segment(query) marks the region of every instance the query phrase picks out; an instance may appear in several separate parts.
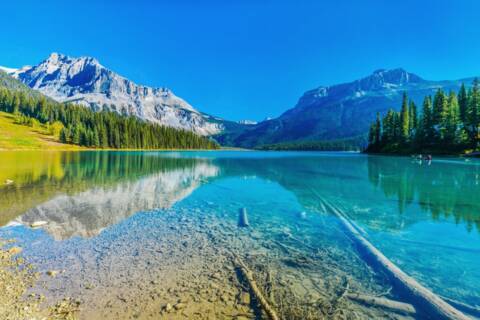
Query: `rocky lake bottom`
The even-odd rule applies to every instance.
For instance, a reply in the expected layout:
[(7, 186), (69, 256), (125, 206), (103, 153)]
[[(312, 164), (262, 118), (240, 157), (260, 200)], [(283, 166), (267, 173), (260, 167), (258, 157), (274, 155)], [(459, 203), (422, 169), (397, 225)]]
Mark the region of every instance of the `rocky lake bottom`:
[[(432, 263), (448, 257), (439, 253), (435, 260), (407, 263), (416, 249), (422, 259), (429, 256), (408, 242), (411, 230), (431, 220), (414, 206), (415, 215), (405, 209), (403, 216), (388, 212), (399, 210), (398, 202), (382, 196), (381, 206), (370, 205), (371, 196), (380, 197), (378, 191), (368, 191), (378, 173), (366, 157), (346, 154), (266, 154), (227, 153), (221, 156), (208, 154), (134, 155), (145, 161), (161, 161), (162, 167), (140, 175), (130, 167), (131, 180), (123, 180), (118, 172), (105, 174), (98, 180), (98, 174), (88, 173), (82, 179), (84, 185), (79, 191), (56, 181), (66, 181), (66, 173), (39, 186), (42, 191), (28, 208), (12, 206), (12, 198), (22, 199), (35, 197), (31, 192), (25, 194), (21, 190), (33, 190), (32, 180), (19, 187), (9, 186), (0, 190), (4, 213), (15, 216), (0, 229), (3, 256), (2, 269), (21, 271), (4, 275), (7, 286), (19, 279), (26, 284), (24, 291), (16, 312), (60, 318), (98, 319), (273, 319), (264, 301), (279, 319), (416, 319), (433, 318), (429, 314), (414, 308), (411, 301), (399, 292), (385, 274), (368, 263), (337, 217), (329, 213), (325, 205), (334, 204), (358, 224), (372, 242), (384, 251), (391, 259), (432, 290), (474, 308), (479, 298), (476, 294), (475, 271), (468, 268), (478, 257), (467, 253), (477, 250), (475, 242), (463, 242), (464, 255), (455, 242), (448, 247), (458, 255), (458, 264), (448, 266)], [(478, 230), (468, 231), (464, 224), (478, 221), (470, 218), (453, 225), (440, 217), (430, 228), (434, 236), (439, 224), (458, 231), (458, 241), (478, 238)], [(445, 273), (460, 270), (466, 275), (445, 287), (440, 286)], [(120, 170), (127, 169), (125, 155), (116, 154), (121, 160)], [(61, 166), (65, 172), (74, 170), (65, 160)], [(14, 319), (13, 305), (12, 309), (0, 311)], [(416, 237), (417, 242), (426, 242), (427, 234)], [(370, 180), (364, 179), (362, 170), (369, 170)], [(11, 175), (18, 184), (21, 175)], [(23, 260), (12, 268), (11, 261)], [(389, 176), (388, 167), (381, 177)], [(20, 247), (20, 252), (7, 252)]]

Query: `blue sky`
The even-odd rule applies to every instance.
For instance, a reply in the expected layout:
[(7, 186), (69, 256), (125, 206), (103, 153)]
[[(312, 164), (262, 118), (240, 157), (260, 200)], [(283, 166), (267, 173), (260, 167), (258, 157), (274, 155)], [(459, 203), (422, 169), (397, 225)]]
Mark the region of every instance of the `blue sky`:
[(367, 75), (376, 69), (402, 67), (425, 78), (436, 80), (461, 78), (480, 74), (480, 1), (416, 1), (412, 0), (394, 1), (378, 0), (352, 1), (255, 1), (251, 0), (239, 1), (140, 1), (6, 1), (2, 3), (0, 23), (0, 65), (12, 67), (38, 63), (54, 51), (73, 56), (86, 55), (96, 57), (103, 65), (140, 84), (169, 87), (199, 110), (233, 120), (248, 119), (260, 120), (268, 116), (276, 116), (294, 106), (302, 93), (318, 86), (350, 81)]

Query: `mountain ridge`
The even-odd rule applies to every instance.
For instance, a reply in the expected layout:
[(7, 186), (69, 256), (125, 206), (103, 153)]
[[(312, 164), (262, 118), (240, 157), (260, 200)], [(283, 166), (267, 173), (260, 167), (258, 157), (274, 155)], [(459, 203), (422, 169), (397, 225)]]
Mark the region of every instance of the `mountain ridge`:
[(27, 66), (19, 69), (3, 68), (11, 71), (8, 73), (33, 89), (37, 90), (49, 97), (60, 102), (73, 102), (87, 106), (96, 111), (105, 109), (122, 114), (133, 115), (150, 122), (191, 131), (203, 135), (208, 135), (219, 133), (223, 128), (221, 121), (212, 121), (211, 116), (198, 111), (184, 100), (176, 95), (168, 88), (154, 88), (137, 84), (101, 65), (97, 59), (86, 56), (76, 58), (53, 52), (49, 57), (35, 66)]
[(369, 125), (377, 113), (384, 114), (391, 108), (398, 111), (402, 94), (406, 92), (420, 108), (424, 96), (433, 94), (439, 89), (458, 91), (461, 83), (469, 84), (473, 78), (435, 81), (425, 79), (402, 68), (378, 69), (366, 76), (349, 82), (326, 86), (321, 86), (305, 91), (294, 106), (277, 117), (256, 123), (252, 121), (229, 121), (200, 112), (166, 88), (155, 88), (139, 85), (104, 67), (97, 59), (90, 57), (74, 58), (53, 52), (49, 57), (36, 66), (28, 66), (18, 69), (0, 68), (30, 87), (60, 102), (76, 102), (87, 106), (96, 111), (104, 109), (122, 114), (133, 115), (151, 122), (192, 131), (202, 135), (213, 136), (221, 145), (249, 148), (282, 143), (313, 142), (339, 140), (343, 141), (350, 140), (360, 141), (359, 137), (366, 136)]
[(349, 82), (328, 86), (322, 86), (306, 91), (299, 99), (294, 107), (283, 112), (280, 116), (234, 132), (223, 132), (215, 137), (221, 144), (248, 148), (281, 143), (289, 143), (354, 139), (367, 134), (370, 123), (374, 120), (377, 112), (383, 115), (390, 109), (399, 110), (403, 91), (407, 93), (420, 108), (423, 98), (427, 95), (433, 95), (437, 89), (458, 91), (463, 81), (468, 86), (473, 78), (465, 78), (458, 80), (447, 80), (437, 81), (427, 80), (413, 73), (408, 72), (400, 67), (393, 69), (378, 69), (368, 76)]

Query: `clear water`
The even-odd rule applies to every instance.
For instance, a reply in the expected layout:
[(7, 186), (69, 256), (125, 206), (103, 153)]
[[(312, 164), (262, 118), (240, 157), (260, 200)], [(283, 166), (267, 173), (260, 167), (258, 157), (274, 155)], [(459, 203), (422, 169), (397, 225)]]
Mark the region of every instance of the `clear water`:
[[(389, 283), (364, 263), (335, 217), (326, 212), (323, 202), (332, 203), (365, 231), (370, 241), (403, 270), (437, 294), (474, 306), (480, 306), (480, 161), (438, 157), (431, 164), (414, 162), (411, 158), (368, 156), (350, 153), (278, 152), (81, 152), (65, 153), (0, 152), (0, 181), (13, 180), (12, 184), (0, 186), (0, 238), (17, 238), (26, 259), (42, 270), (66, 270), (62, 277), (44, 280), (51, 284), (46, 294), (55, 298), (66, 294), (81, 297), (90, 307), (90, 315), (97, 314), (104, 306), (98, 301), (114, 289), (135, 292), (141, 284), (153, 282), (153, 270), (168, 270), (168, 264), (184, 263), (187, 281), (189, 263), (198, 255), (199, 263), (189, 268), (208, 268), (201, 261), (228, 264), (229, 252), (237, 252), (258, 272), (270, 268), (275, 271), (283, 292), (302, 304), (315, 300), (338, 307), (336, 298), (348, 278), (350, 290), (371, 295), (389, 292)], [(387, 314), (352, 303), (340, 305), (345, 315), (354, 314), (362, 318), (383, 317)], [(238, 228), (239, 208), (247, 208), (249, 228)], [(30, 228), (31, 223), (39, 220), (49, 222), (39, 229)], [(116, 315), (128, 317), (138, 311), (122, 309)], [(185, 245), (186, 251), (176, 245), (185, 239), (196, 239)], [(387, 297), (396, 300), (403, 300), (391, 291)], [(85, 283), (94, 284), (95, 290), (87, 290)], [(121, 280), (126, 278), (135, 279), (135, 283)], [(193, 258), (184, 261), (182, 253)], [(281, 312), (292, 312), (280, 306)]]

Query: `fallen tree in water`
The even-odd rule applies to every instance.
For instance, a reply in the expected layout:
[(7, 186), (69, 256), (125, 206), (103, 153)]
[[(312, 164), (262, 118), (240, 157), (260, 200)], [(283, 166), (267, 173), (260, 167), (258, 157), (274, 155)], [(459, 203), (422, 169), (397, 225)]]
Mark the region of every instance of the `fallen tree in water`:
[(435, 317), (435, 319), (447, 319), (464, 320), (471, 319), (428, 289), (423, 286), (413, 278), (409, 276), (394, 264), (364, 237), (357, 226), (345, 216), (342, 212), (326, 201), (321, 200), (326, 208), (339, 219), (347, 234), (354, 242), (358, 248), (368, 259), (368, 263), (373, 267), (385, 273), (396, 287), (400, 291), (411, 299), (412, 303), (418, 308)]
[(259, 288), (253, 276), (253, 272), (248, 268), (238, 255), (233, 254), (236, 266), (241, 272), (243, 276), (247, 282), (254, 296), (259, 303), (262, 308), (268, 316), (270, 320), (278, 320), (280, 319), (274, 309), (267, 300)]
[(348, 299), (356, 301), (368, 306), (378, 307), (391, 310), (398, 313), (411, 314), (415, 314), (416, 312), (415, 308), (410, 304), (405, 303), (392, 300), (380, 297), (376, 297), (355, 293), (347, 293), (346, 296)]

